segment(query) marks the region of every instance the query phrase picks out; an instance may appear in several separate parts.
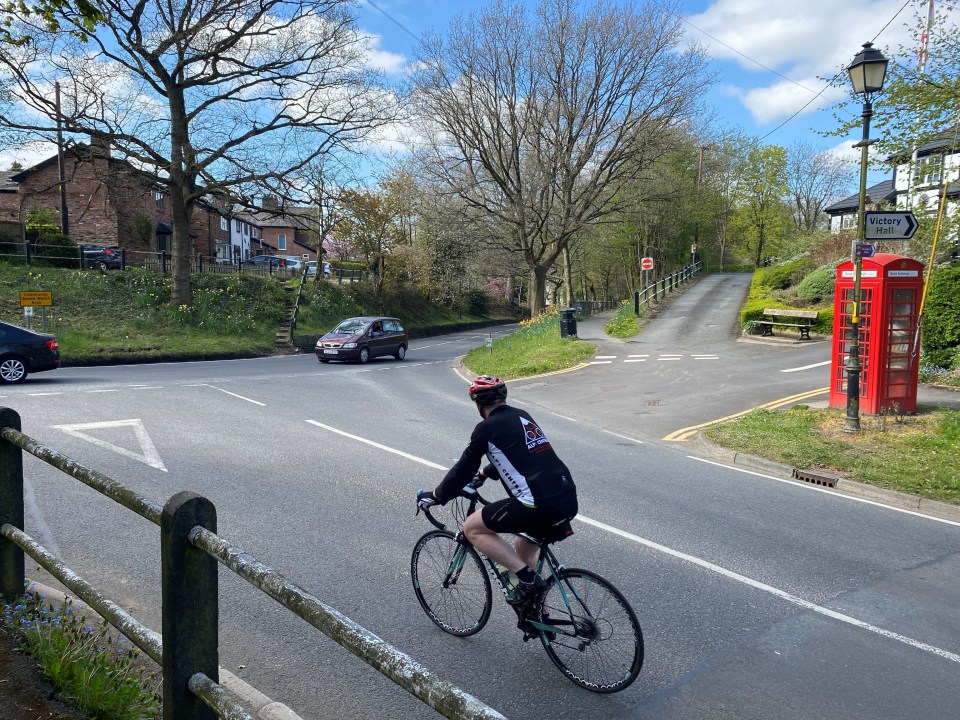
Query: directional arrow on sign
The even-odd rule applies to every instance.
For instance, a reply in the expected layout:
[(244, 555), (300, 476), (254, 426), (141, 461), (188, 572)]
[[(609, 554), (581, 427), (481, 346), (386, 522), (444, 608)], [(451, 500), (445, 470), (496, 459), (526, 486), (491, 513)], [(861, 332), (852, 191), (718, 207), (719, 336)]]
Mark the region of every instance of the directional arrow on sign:
[(918, 227), (918, 223), (913, 213), (909, 211), (876, 211), (865, 213), (865, 221), (864, 238), (868, 240), (907, 240), (913, 237)]

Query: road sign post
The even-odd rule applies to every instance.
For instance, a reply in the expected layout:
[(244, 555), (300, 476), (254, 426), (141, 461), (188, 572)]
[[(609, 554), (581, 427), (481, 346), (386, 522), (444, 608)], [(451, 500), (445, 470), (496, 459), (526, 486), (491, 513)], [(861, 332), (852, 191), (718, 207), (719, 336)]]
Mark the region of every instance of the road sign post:
[(914, 235), (918, 226), (917, 219), (911, 211), (875, 211), (865, 213), (864, 240), (910, 240)]

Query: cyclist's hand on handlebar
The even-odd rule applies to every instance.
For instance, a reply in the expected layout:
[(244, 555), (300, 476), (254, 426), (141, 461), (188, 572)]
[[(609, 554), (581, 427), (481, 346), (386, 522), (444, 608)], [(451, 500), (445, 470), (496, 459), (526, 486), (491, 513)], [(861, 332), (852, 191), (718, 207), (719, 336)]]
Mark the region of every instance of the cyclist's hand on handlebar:
[(418, 490), (417, 497), (417, 504), (419, 509), (425, 511), (438, 504), (437, 500), (431, 491)]

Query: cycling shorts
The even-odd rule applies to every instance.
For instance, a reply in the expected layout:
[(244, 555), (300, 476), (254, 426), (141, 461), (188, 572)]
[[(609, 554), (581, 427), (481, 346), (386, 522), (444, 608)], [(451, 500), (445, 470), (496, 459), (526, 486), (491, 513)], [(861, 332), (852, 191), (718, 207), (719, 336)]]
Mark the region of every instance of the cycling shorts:
[(572, 520), (579, 511), (575, 494), (569, 500), (545, 509), (527, 506), (512, 497), (490, 503), (482, 508), (481, 515), (484, 525), (490, 530), (500, 533), (526, 533), (536, 536), (548, 535), (558, 523)]

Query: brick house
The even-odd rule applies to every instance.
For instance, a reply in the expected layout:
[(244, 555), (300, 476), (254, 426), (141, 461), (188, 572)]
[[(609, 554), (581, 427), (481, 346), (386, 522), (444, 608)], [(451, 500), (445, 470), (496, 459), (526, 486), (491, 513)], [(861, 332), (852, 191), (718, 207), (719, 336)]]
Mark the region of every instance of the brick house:
[[(150, 175), (121, 160), (111, 158), (108, 147), (77, 145), (65, 151), (65, 177), (67, 217), (67, 233), (75, 242), (104, 242), (118, 245), (128, 251), (128, 262), (139, 265), (137, 253), (171, 252), (172, 215), (168, 196), (163, 186)], [(25, 224), (29, 212), (36, 207), (54, 211), (59, 221), (60, 211), (58, 157), (54, 156), (18, 173), (8, 173), (0, 191), (0, 218)], [(195, 203), (190, 229), (194, 254), (214, 255), (218, 243), (229, 242), (229, 226), (212, 202)]]
[(250, 214), (251, 219), (261, 230), (261, 236), (264, 243), (276, 249), (273, 254), (294, 256), (307, 260), (316, 260), (318, 247), (315, 216), (316, 208), (297, 206), (280, 209), (276, 196), (266, 195), (262, 201), (262, 211)]

